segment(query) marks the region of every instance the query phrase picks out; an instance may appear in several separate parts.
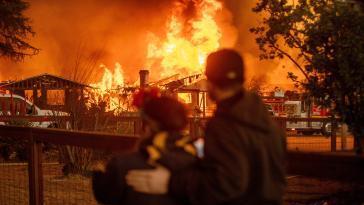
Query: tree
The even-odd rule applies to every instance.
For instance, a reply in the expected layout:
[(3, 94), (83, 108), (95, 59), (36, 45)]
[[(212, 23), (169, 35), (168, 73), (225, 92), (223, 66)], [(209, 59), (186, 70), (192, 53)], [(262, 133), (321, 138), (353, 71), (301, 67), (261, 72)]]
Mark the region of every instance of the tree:
[(30, 5), (22, 0), (0, 0), (0, 57), (6, 57), (10, 58), (14, 60), (22, 60), (26, 56), (31, 56), (36, 54), (40, 51), (31, 45), (27, 42), (29, 36), (34, 36), (34, 33), (31, 27), (29, 18), (25, 17), (23, 13)]
[[(357, 140), (364, 138), (364, 32), (364, 15), (361, 7), (352, 1), (344, 0), (295, 0), (291, 1), (283, 0), (260, 0), (253, 11), (264, 16), (262, 23), (250, 31), (257, 35), (256, 41), (260, 48), (262, 59), (289, 58), (305, 76), (305, 80), (299, 80), (292, 72), (288, 75), (297, 85), (301, 86), (323, 106), (331, 108), (333, 114), (339, 115), (347, 125)], [(362, 152), (360, 145), (356, 151)]]
[(253, 76), (250, 80), (246, 86), (247, 90), (254, 92), (261, 96), (263, 96), (264, 92), (267, 88), (265, 86), (267, 80), (265, 76)]

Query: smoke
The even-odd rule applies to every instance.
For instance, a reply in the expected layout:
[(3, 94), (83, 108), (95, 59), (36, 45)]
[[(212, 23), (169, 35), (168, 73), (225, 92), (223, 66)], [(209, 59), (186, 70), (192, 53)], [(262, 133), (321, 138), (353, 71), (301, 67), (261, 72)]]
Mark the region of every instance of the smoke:
[(267, 80), (267, 83), (274, 87), (279, 86), (290, 89), (293, 88), (293, 83), (287, 77), (287, 72), (293, 72), (302, 77), (301, 73), (297, 73), (297, 69), (291, 61), (287, 59), (265, 60), (261, 61), (259, 57), (260, 52), (255, 40), (256, 36), (249, 31), (249, 29), (258, 25), (262, 20), (262, 16), (252, 12), (252, 8), (254, 8), (258, 2), (258, 0), (243, 1), (241, 0), (223, 0), (227, 8), (232, 14), (232, 23), (238, 31), (238, 38), (235, 47), (244, 57), (246, 68), (247, 79), (258, 78), (263, 78)]
[[(168, 14), (171, 1), (167, 0), (111, 0), (107, 1), (93, 0), (80, 0), (76, 1), (72, 0), (53, 1), (45, 0), (31, 0), (30, 7), (26, 14), (32, 19), (32, 25), (36, 34), (35, 38), (31, 39), (31, 44), (41, 49), (39, 55), (24, 59), (24, 62), (14, 62), (4, 59), (0, 61), (1, 80), (12, 79), (18, 79), (46, 72), (71, 78), (75, 69), (80, 63), (87, 64), (91, 61), (98, 61), (112, 68), (115, 62), (121, 62), (124, 67), (138, 69), (144, 65), (143, 61), (146, 55), (146, 44), (145, 34), (149, 31), (156, 33), (160, 33), (162, 28), (165, 24), (165, 20)], [(135, 70), (126, 70), (126, 75), (134, 76)], [(95, 78), (99, 77), (101, 72), (96, 72)], [(83, 67), (90, 67), (90, 65), (83, 65)], [(102, 71), (97, 66), (96, 70)]]
[[(195, 14), (194, 8), (191, 0), (111, 0), (107, 1), (93, 0), (64, 0), (60, 1), (40, 0), (30, 0), (30, 9), (25, 14), (31, 18), (36, 35), (31, 41), (32, 45), (41, 49), (39, 55), (24, 59), (24, 61), (16, 63), (5, 59), (0, 59), (0, 80), (18, 79), (35, 75), (46, 72), (74, 79), (85, 71), (74, 69), (78, 67), (94, 71), (88, 73), (84, 79), (78, 80), (91, 82), (101, 78), (103, 70), (97, 66), (102, 63), (109, 67), (114, 67), (115, 62), (120, 62), (124, 69), (127, 81), (134, 81), (137, 77), (137, 71), (145, 66), (147, 51), (147, 35), (149, 31), (157, 35), (164, 35), (166, 21), (173, 3), (182, 3), (186, 4), (185, 15), (187, 19)], [(222, 0), (226, 7), (218, 14), (217, 21), (223, 32), (222, 47), (237, 48), (244, 56), (247, 68), (247, 77), (267, 75), (270, 81), (287, 81), (286, 74), (274, 74), (278, 71), (285, 73), (279, 66), (282, 62), (259, 61), (259, 51), (255, 43), (255, 36), (248, 30), (259, 22), (259, 17), (251, 11), (257, 1), (227, 0)]]

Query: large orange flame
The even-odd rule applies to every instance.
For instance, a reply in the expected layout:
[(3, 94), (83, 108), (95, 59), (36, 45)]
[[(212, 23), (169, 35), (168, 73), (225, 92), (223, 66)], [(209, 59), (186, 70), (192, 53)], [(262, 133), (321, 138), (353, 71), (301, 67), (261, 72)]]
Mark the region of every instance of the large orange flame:
[[(222, 35), (221, 30), (216, 22), (215, 18), (217, 13), (222, 7), (222, 3), (215, 0), (201, 0), (197, 1), (189, 1), (176, 3), (172, 9), (171, 15), (167, 22), (165, 38), (159, 37), (153, 33), (148, 33), (148, 42), (149, 42), (146, 59), (146, 67), (153, 71), (160, 70), (159, 77), (161, 78), (168, 77), (179, 74), (179, 77), (202, 73), (204, 68), (205, 62), (208, 54), (219, 49)], [(120, 99), (118, 99), (117, 91), (124, 86), (124, 78), (121, 65), (117, 63), (113, 73), (103, 65), (104, 70), (104, 74), (100, 82), (90, 85), (99, 89), (94, 92), (99, 100), (107, 101), (108, 106), (108, 110), (120, 110)], [(186, 11), (191, 3), (194, 11), (193, 16), (186, 17)], [(183, 96), (188, 103), (188, 96)]]
[(152, 67), (156, 62), (160, 62), (161, 69), (160, 77), (167, 77), (178, 73), (184, 75), (190, 75), (203, 72), (205, 61), (208, 54), (217, 50), (220, 46), (220, 40), (222, 36), (220, 29), (214, 19), (218, 10), (222, 9), (222, 4), (215, 0), (204, 0), (195, 4), (196, 8), (196, 12), (195, 17), (184, 22), (182, 4), (176, 4), (171, 16), (168, 22), (167, 27), (166, 39), (162, 39), (153, 34), (148, 35), (150, 43), (148, 47), (147, 62), (147, 67)]
[(97, 89), (92, 90), (90, 94), (89, 105), (93, 104), (100, 105), (103, 101), (106, 105), (106, 111), (112, 111), (116, 114), (124, 111), (128, 109), (129, 104), (125, 102), (126, 101), (121, 98), (125, 97), (122, 94), (124, 86), (125, 86), (124, 75), (123, 69), (119, 63), (115, 63), (114, 73), (104, 65), (99, 66), (104, 69), (104, 73), (101, 80), (97, 83), (89, 85)]
[(120, 64), (116, 62), (114, 72), (113, 74), (105, 65), (100, 65), (100, 67), (104, 69), (104, 73), (102, 78), (100, 82), (93, 84), (90, 85), (97, 88), (99, 88), (101, 94), (111, 90), (115, 89), (119, 87), (123, 87), (124, 85), (124, 76), (122, 68)]

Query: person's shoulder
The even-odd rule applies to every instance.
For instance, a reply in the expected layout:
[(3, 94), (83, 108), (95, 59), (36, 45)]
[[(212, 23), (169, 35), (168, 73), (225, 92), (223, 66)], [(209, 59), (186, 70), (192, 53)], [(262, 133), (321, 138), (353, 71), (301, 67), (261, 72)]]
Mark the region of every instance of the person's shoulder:
[(241, 99), (239, 104), (238, 102), (238, 106), (242, 106), (246, 109), (250, 108), (251, 109), (253, 110), (255, 108), (264, 106), (263, 100), (262, 99), (260, 95), (254, 92), (249, 91), (245, 91), (244, 94), (244, 95)]
[(207, 126), (210, 126), (208, 125), (212, 126), (218, 124), (220, 124), (224, 122), (228, 121), (229, 116), (228, 118), (227, 113), (217, 113), (212, 117), (211, 117), (207, 123)]
[(140, 152), (135, 152), (126, 154), (122, 155), (119, 155), (115, 157), (112, 158), (108, 163), (110, 167), (113, 167), (122, 170), (137, 169), (150, 168), (150, 164), (149, 166), (146, 159)]
[(232, 121), (236, 120), (234, 115), (232, 113), (228, 112), (218, 112), (212, 117), (210, 119), (207, 123), (207, 126), (215, 126), (220, 125), (218, 126), (224, 125), (229, 127), (230, 126)]
[(234, 125), (233, 120), (229, 117), (231, 116), (219, 115), (210, 119), (206, 126), (206, 132), (207, 134), (214, 133), (216, 134), (221, 133), (230, 133), (233, 129)]

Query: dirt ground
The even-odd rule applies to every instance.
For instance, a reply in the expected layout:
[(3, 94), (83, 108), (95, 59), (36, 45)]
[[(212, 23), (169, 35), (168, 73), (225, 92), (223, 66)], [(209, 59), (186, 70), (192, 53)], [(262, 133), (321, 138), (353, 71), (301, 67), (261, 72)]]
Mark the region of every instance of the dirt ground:
[[(336, 205), (340, 204), (351, 205), (360, 205), (364, 204), (364, 185), (355, 187), (354, 184), (342, 183), (335, 181), (314, 179), (300, 176), (287, 176), (287, 188), (285, 198), (285, 205), (301, 205), (305, 204), (316, 205)], [(91, 187), (90, 178), (81, 176), (77, 176), (63, 177), (61, 171), (61, 166), (56, 163), (51, 163), (43, 165), (44, 181), (44, 196), (45, 204), (54, 205), (95, 205), (97, 204), (93, 197)], [(24, 205), (28, 203), (28, 187), (27, 168), (26, 164), (0, 164), (0, 205)]]
[[(61, 166), (57, 163), (43, 164), (44, 183), (44, 205), (95, 205), (97, 204), (92, 195), (91, 184), (90, 178), (81, 176), (75, 176), (63, 177), (61, 171)], [(28, 173), (26, 164), (0, 164), (0, 205), (22, 205), (28, 204)]]
[[(287, 149), (290, 150), (300, 151), (311, 152), (327, 152), (331, 151), (331, 138), (320, 135), (303, 136), (301, 135), (288, 135), (287, 138)], [(339, 136), (337, 136), (336, 145), (336, 149), (344, 151), (353, 150), (354, 142), (353, 136), (348, 136), (344, 138)]]
[(364, 205), (364, 184), (346, 183), (336, 181), (311, 178), (300, 176), (291, 176), (287, 178), (287, 187), (285, 196), (284, 200), (286, 205)]

